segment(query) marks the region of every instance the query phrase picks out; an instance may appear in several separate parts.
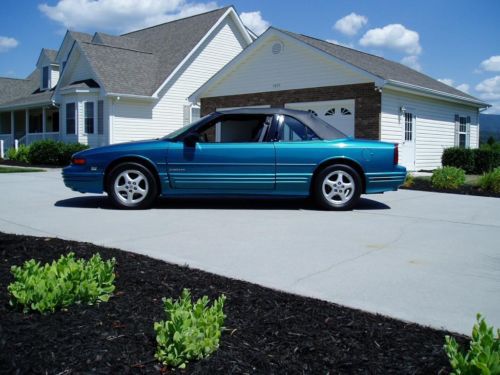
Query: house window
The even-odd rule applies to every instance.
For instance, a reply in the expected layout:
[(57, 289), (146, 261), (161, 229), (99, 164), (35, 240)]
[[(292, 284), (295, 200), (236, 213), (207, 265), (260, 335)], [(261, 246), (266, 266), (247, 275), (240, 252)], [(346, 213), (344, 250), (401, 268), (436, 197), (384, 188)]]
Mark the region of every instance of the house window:
[(458, 133), (459, 147), (464, 148), (467, 146), (467, 121), (466, 117), (460, 117), (459, 120), (459, 128)]
[(103, 100), (99, 100), (97, 103), (97, 124), (98, 134), (101, 135), (104, 133), (104, 104)]
[(413, 139), (413, 133), (414, 117), (412, 113), (405, 112), (405, 130), (404, 135), (405, 137), (405, 141), (412, 141)]
[(332, 108), (328, 110), (325, 114), (325, 116), (331, 116), (335, 115), (335, 108)]
[(350, 115), (352, 114), (350, 110), (346, 108), (343, 108), (342, 106), (341, 110), (341, 114), (344, 115)]
[(31, 133), (42, 133), (43, 131), (43, 113), (42, 109), (30, 109), (29, 112), (29, 123), (28, 132)]
[(44, 66), (42, 70), (42, 88), (44, 89), (48, 88), (49, 84), (49, 68), (48, 66)]
[(306, 110), (314, 116), (318, 116), (317, 112), (311, 109)]
[(200, 112), (200, 108), (196, 106), (192, 106), (191, 109), (191, 123), (196, 121), (200, 119), (201, 117)]
[(84, 117), (85, 129), (85, 133), (89, 134), (93, 134), (94, 132), (94, 102), (85, 102), (84, 107)]
[(76, 108), (75, 103), (67, 103), (66, 106), (66, 134), (76, 134)]

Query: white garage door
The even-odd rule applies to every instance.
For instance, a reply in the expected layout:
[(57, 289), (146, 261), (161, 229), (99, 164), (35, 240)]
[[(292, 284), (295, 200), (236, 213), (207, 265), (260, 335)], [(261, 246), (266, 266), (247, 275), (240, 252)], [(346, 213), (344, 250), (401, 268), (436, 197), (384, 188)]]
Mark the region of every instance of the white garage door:
[(309, 111), (338, 129), (350, 137), (354, 137), (354, 100), (323, 101), (311, 102), (289, 103), (285, 104), (285, 108)]

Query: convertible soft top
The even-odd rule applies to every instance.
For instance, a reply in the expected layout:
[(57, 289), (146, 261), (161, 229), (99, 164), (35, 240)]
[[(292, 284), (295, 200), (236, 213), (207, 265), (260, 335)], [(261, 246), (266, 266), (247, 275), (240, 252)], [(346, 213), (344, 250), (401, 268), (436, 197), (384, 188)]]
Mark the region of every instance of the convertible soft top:
[(306, 111), (294, 110), (283, 108), (243, 108), (239, 109), (227, 110), (216, 112), (221, 114), (244, 115), (248, 114), (261, 115), (272, 115), (277, 114), (290, 116), (295, 118), (303, 123), (316, 133), (321, 139), (328, 140), (345, 138), (349, 137), (337, 129), (333, 126), (322, 120), (312, 113)]

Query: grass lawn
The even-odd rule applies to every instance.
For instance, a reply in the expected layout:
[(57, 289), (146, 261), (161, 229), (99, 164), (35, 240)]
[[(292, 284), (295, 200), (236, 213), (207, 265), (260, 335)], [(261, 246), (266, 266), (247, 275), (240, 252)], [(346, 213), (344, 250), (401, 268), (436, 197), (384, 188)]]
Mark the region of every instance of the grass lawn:
[(16, 173), (35, 172), (45, 172), (45, 170), (37, 168), (14, 167), (12, 167), (0, 166), (0, 173)]
[[(241, 374), (445, 374), (451, 371), (443, 349), (444, 339), (448, 332), (361, 311), (311, 298), (307, 298), (169, 263), (125, 251), (65, 240), (14, 235), (0, 233), (0, 373), (96, 373)], [(14, 280), (9, 268), (32, 258), (45, 263), (73, 251), (77, 258), (89, 258), (98, 251), (104, 259), (115, 258), (116, 289), (108, 302), (92, 306), (74, 305), (51, 314), (26, 313), (9, 306), (7, 285)], [(223, 294), (227, 297), (224, 307), (226, 318), (219, 349), (206, 359), (188, 363), (186, 370), (164, 369), (154, 357), (156, 343), (153, 322), (165, 319), (161, 297), (178, 297), (184, 287), (190, 289), (194, 299), (206, 295), (212, 300)], [(452, 334), (462, 345), (467, 344), (467, 338)], [(165, 243), (165, 251), (175, 243)]]

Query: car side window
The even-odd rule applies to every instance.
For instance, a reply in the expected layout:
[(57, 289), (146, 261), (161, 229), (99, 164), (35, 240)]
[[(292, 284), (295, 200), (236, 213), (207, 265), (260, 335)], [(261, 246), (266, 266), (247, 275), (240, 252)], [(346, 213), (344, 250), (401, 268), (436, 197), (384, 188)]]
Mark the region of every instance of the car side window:
[(235, 116), (223, 116), (218, 118), (206, 126), (199, 130), (200, 138), (200, 143), (231, 143), (254, 142), (264, 142), (272, 122), (272, 116), (259, 115), (253, 116), (243, 115)]
[(320, 139), (312, 130), (301, 122), (294, 118), (289, 116), (284, 116), (280, 126), (279, 131), (279, 140), (284, 142), (303, 141), (317, 140)]

